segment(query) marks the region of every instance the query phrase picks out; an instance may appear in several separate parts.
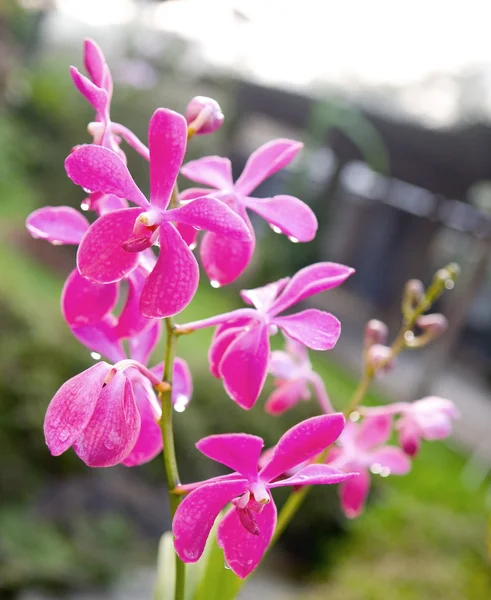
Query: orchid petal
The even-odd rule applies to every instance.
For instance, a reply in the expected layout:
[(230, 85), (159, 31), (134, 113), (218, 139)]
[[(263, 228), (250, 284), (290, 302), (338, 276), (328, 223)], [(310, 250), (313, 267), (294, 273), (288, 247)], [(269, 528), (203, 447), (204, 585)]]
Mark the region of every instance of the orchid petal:
[(265, 405), (265, 411), (271, 415), (279, 415), (291, 408), (304, 399), (309, 396), (308, 389), (303, 378), (291, 381), (287, 381), (278, 386), (268, 398)]
[(398, 433), (398, 440), (403, 450), (408, 456), (413, 457), (419, 452), (421, 445), (421, 441), (422, 435), (419, 429), (414, 423), (410, 421), (406, 424), (402, 419), (397, 423)]
[(172, 390), (172, 399), (175, 410), (180, 411), (184, 410), (190, 402), (193, 392), (193, 387), (192, 376), (188, 365), (186, 361), (180, 358), (176, 358), (174, 362)]
[(54, 245), (69, 244), (79, 244), (84, 234), (89, 229), (89, 223), (85, 217), (72, 207), (64, 206), (46, 206), (31, 213), (26, 220), (26, 226), (30, 234), (33, 238), (46, 240)]
[(341, 332), (341, 325), (338, 319), (329, 313), (315, 309), (309, 309), (292, 315), (281, 317), (276, 317), (272, 322), (278, 326), (285, 334), (308, 347), (314, 350), (329, 350), (333, 348), (338, 340)]
[(179, 195), (180, 202), (181, 201), (193, 200), (202, 197), (210, 196), (217, 197), (218, 193), (212, 189), (206, 188), (188, 188), (181, 191)]
[(270, 488), (289, 486), (336, 484), (341, 483), (353, 477), (357, 477), (357, 473), (345, 473), (328, 465), (322, 464), (310, 464), (301, 469), (291, 477), (268, 484)]
[(180, 559), (187, 563), (198, 561), (202, 554), (208, 537), (215, 520), (224, 506), (234, 498), (245, 491), (247, 486), (246, 479), (238, 480), (218, 480), (202, 485), (194, 490), (182, 500), (178, 507), (174, 517), (172, 529), (174, 537), (175, 550)]
[(61, 299), (61, 307), (64, 318), (70, 326), (93, 324), (101, 320), (116, 304), (118, 292), (118, 285), (113, 283), (105, 285), (93, 282), (80, 275), (75, 268), (68, 277), (63, 288)]
[(357, 436), (357, 445), (360, 450), (367, 450), (386, 443), (391, 436), (393, 423), (391, 415), (378, 415), (380, 416), (367, 417), (363, 420), (359, 428)]
[(322, 415), (305, 420), (288, 430), (280, 439), (269, 462), (264, 466), (259, 475), (261, 480), (270, 481), (300, 464), (318, 455), (335, 441), (342, 432), (345, 422), (344, 416), (340, 413)]
[(304, 268), (297, 272), (291, 279), (277, 300), (271, 307), (269, 312), (275, 315), (285, 310), (295, 304), (311, 296), (338, 286), (344, 282), (354, 271), (352, 268), (339, 264), (327, 262), (313, 264)]
[(75, 67), (71, 66), (70, 69), (70, 74), (75, 85), (78, 90), (86, 99), (90, 103), (97, 113), (102, 114), (106, 111), (109, 101), (108, 92), (104, 89), (99, 87), (78, 71)]
[(160, 230), (160, 253), (156, 264), (146, 281), (140, 298), (140, 310), (146, 317), (159, 318), (170, 317), (182, 311), (192, 299), (196, 291), (199, 278), (199, 269), (195, 258), (190, 250), (174, 226), (168, 223), (162, 223)]
[(176, 228), (185, 242), (192, 251), (196, 247), (198, 234), (199, 232), (195, 227), (182, 223), (175, 223)]
[(264, 443), (261, 437), (241, 433), (237, 434), (231, 434), (211, 435), (200, 440), (196, 445), (197, 449), (203, 454), (209, 458), (227, 466), (233, 470), (239, 473), (247, 479), (253, 481), (257, 478), (259, 457), (261, 453)]
[(139, 435), (133, 448), (129, 455), (121, 463), (128, 467), (141, 465), (150, 461), (161, 452), (163, 447), (161, 429), (157, 422), (161, 415), (161, 411), (151, 384), (148, 379), (142, 376), (138, 372), (131, 375), (130, 378), (135, 398), (137, 408), (140, 415), (141, 425)]
[(140, 430), (140, 416), (136, 405), (131, 383), (123, 373), (117, 372), (108, 384), (102, 388), (90, 420), (72, 446), (76, 453), (89, 467), (107, 467), (116, 465), (129, 455), (135, 444)]
[(209, 156), (197, 160), (191, 161), (182, 166), (181, 170), (181, 174), (192, 181), (209, 186), (214, 189), (220, 190), (233, 188), (233, 183), (231, 163), (229, 159), (216, 156)]
[(104, 215), (95, 221), (84, 236), (79, 247), (77, 255), (77, 265), (80, 272), (84, 277), (99, 283), (112, 283), (120, 280), (136, 268), (138, 261), (138, 254), (125, 251), (121, 246), (132, 234), (135, 221), (143, 209), (138, 208), (130, 208), (116, 211)]
[(153, 321), (149, 327), (130, 337), (129, 341), (130, 357), (134, 360), (146, 365), (151, 354), (155, 348), (160, 338), (162, 330), (162, 326), (160, 321)]
[(255, 237), (249, 242), (233, 240), (208, 232), (203, 237), (200, 247), (200, 254), (202, 263), (206, 273), (211, 282), (215, 283), (220, 286), (229, 284), (236, 280), (243, 272), (248, 265), (254, 252), (255, 244)]
[(370, 476), (367, 471), (362, 470), (357, 476), (349, 479), (342, 483), (339, 490), (340, 494), (341, 506), (346, 516), (351, 519), (359, 516), (363, 511), (370, 487)]
[(237, 214), (233, 211), (223, 202), (212, 197), (202, 197), (191, 201), (177, 209), (169, 210), (165, 213), (165, 219), (193, 226), (199, 229), (206, 230), (231, 240), (246, 241), (250, 242), (252, 238), (250, 231), (245, 221)]
[[(128, 294), (123, 308), (118, 320), (117, 331), (118, 338), (131, 338), (138, 335), (144, 330), (149, 329), (153, 321), (142, 315), (139, 309), (139, 303), (142, 290), (148, 273), (145, 269), (138, 267), (128, 275)], [(139, 358), (132, 357), (141, 362), (145, 363), (146, 361)]]
[(286, 139), (275, 139), (263, 145), (251, 154), (239, 179), (236, 181), (235, 188), (238, 193), (244, 196), (248, 196), (256, 187), (266, 179), (289, 164), (303, 146), (302, 143)]
[(49, 404), (44, 421), (44, 432), (47, 446), (53, 456), (58, 456), (67, 450), (77, 438), (90, 420), (103, 386), (104, 380), (112, 366), (104, 362), (100, 362), (72, 378), (62, 385)]
[(218, 545), (223, 549), (226, 563), (236, 575), (242, 579), (246, 577), (257, 567), (269, 545), (276, 527), (277, 515), (276, 507), (273, 500), (267, 503), (261, 512), (254, 515), (255, 520), (259, 531), (258, 535), (251, 534), (242, 524), (235, 507), (230, 510), (218, 526), (217, 537)]
[(268, 222), (272, 226), (279, 229), (279, 232), (291, 238), (296, 242), (308, 242), (314, 239), (318, 226), (317, 218), (311, 208), (306, 204), (297, 198), (289, 195), (279, 195), (271, 198), (264, 199), (260, 199), (248, 197), (242, 199), (244, 205), (255, 212)]
[(266, 285), (262, 287), (249, 290), (242, 290), (240, 293), (242, 299), (248, 304), (255, 306), (258, 310), (267, 311), (288, 282), (290, 278), (286, 277)]
[(290, 354), (284, 351), (272, 351), (269, 364), (269, 373), (275, 377), (275, 378), (287, 380), (294, 378), (294, 375), (298, 368), (298, 364), (297, 363)]
[(92, 192), (103, 192), (107, 194), (114, 194), (119, 197), (128, 199), (143, 208), (147, 208), (149, 203), (134, 181), (122, 159), (113, 151), (105, 147), (92, 144), (88, 144), (80, 146), (69, 155), (65, 161), (65, 170), (74, 183)]
[(120, 340), (117, 335), (116, 330), (116, 320), (112, 315), (108, 315), (96, 323), (85, 325), (72, 325), (71, 330), (74, 336), (84, 345), (90, 350), (98, 353), (115, 363), (126, 358), (126, 356)]
[(384, 468), (389, 469), (390, 474), (399, 475), (405, 475), (411, 470), (411, 461), (405, 453), (400, 448), (391, 446), (385, 446), (370, 453), (370, 457), (372, 461), (372, 464), (377, 464)]
[(91, 209), (97, 210), (99, 217), (109, 212), (111, 212), (129, 207), (128, 201), (113, 194), (103, 194), (99, 192), (95, 192), (91, 195), (100, 194), (97, 203), (91, 205)]
[(104, 68), (106, 64), (105, 58), (103, 53), (99, 46), (91, 39), (88, 38), (84, 40), (84, 65), (94, 84), (99, 87), (102, 87)]
[(266, 379), (270, 350), (267, 326), (263, 324), (257, 324), (238, 336), (229, 346), (224, 354), (219, 368), (220, 374), (223, 379), (225, 390), (233, 400), (243, 408), (247, 410), (252, 408), (259, 396)]
[(229, 327), (219, 335), (215, 336), (213, 341), (209, 348), (208, 357), (211, 374), (220, 379), (220, 364), (224, 354), (227, 350), (232, 342), (243, 332), (243, 327)]
[(173, 189), (186, 151), (187, 133), (187, 126), (186, 121), (182, 115), (168, 109), (159, 108), (154, 113), (150, 121), (148, 133), (150, 158), (150, 196), (152, 205), (164, 209), (168, 206)]

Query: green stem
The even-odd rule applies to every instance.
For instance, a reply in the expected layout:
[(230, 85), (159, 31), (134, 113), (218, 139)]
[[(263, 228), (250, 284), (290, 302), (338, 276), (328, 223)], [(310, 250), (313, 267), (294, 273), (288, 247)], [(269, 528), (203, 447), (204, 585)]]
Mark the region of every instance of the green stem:
[[(159, 393), (162, 407), (162, 415), (159, 423), (161, 429), (164, 449), (163, 454), (167, 485), (169, 492), (170, 511), (173, 518), (181, 499), (180, 496), (176, 496), (172, 492), (180, 483), (180, 479), (177, 464), (174, 439), (173, 424), (172, 379), (177, 338), (175, 334), (175, 329), (174, 324), (171, 318), (166, 318), (165, 323), (167, 332), (164, 363), (163, 381), (169, 384), (170, 388)], [(176, 554), (176, 571), (175, 600), (184, 600), (185, 594), (185, 565)]]

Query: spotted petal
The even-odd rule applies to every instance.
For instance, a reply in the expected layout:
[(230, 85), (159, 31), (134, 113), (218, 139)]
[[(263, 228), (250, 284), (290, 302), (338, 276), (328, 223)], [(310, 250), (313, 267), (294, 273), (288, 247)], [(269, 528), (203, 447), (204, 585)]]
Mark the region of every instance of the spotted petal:
[(119, 339), (116, 332), (116, 319), (111, 315), (107, 315), (98, 322), (86, 325), (71, 325), (71, 331), (75, 337), (90, 350), (102, 355), (112, 362), (115, 363), (126, 358), (125, 352)]
[(200, 254), (202, 263), (209, 280), (219, 286), (230, 284), (238, 278), (244, 271), (248, 265), (254, 252), (255, 244), (255, 239), (253, 235), (251, 242), (246, 242), (235, 240), (230, 240), (225, 237), (217, 235), (213, 233), (207, 232), (203, 237), (200, 247)]
[(345, 473), (327, 465), (323, 464), (312, 464), (306, 466), (289, 478), (280, 480), (269, 484), (270, 488), (290, 486), (336, 484), (341, 483), (358, 475), (357, 473)]
[(118, 293), (118, 285), (114, 283), (105, 285), (93, 282), (80, 275), (76, 268), (74, 269), (67, 278), (62, 292), (61, 305), (62, 312), (65, 319), (70, 326), (93, 324), (101, 320), (114, 306), (116, 302)]
[(272, 322), (278, 326), (285, 334), (297, 341), (314, 350), (318, 350), (323, 351), (332, 349), (339, 338), (341, 331), (341, 325), (338, 319), (329, 313), (315, 309), (309, 309), (292, 315), (281, 317), (276, 317)]
[(72, 207), (64, 206), (55, 206), (57, 207), (46, 206), (31, 213), (26, 220), (26, 226), (30, 234), (33, 238), (46, 240), (55, 245), (68, 244), (79, 244), (83, 236), (89, 227), (89, 223), (85, 217)]
[(227, 434), (211, 435), (200, 440), (196, 445), (199, 451), (209, 458), (227, 466), (233, 470), (239, 473), (247, 479), (254, 481), (257, 476), (259, 459), (264, 443), (261, 437), (240, 433), (238, 434)]

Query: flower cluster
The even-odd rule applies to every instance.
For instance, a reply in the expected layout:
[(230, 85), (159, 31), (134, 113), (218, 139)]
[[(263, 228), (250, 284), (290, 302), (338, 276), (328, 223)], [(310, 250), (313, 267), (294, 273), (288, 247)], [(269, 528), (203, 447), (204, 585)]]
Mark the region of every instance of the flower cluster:
[[(264, 144), (251, 155), (240, 177), (234, 183), (230, 160), (213, 155), (183, 164), (187, 143), (195, 135), (214, 133), (221, 125), (224, 117), (218, 104), (210, 98), (194, 97), (183, 115), (166, 108), (158, 108), (148, 122), (148, 148), (133, 132), (111, 119), (112, 77), (100, 48), (88, 39), (83, 50), (87, 77), (73, 67), (69, 70), (76, 87), (96, 112), (88, 128), (92, 143), (75, 146), (64, 163), (68, 177), (88, 194), (80, 208), (94, 215), (90, 220), (70, 206), (49, 206), (33, 212), (26, 221), (30, 235), (56, 244), (78, 245), (76, 268), (68, 276), (61, 295), (62, 314), (73, 335), (90, 350), (97, 363), (62, 385), (48, 405), (44, 426), (46, 444), (55, 457), (71, 447), (89, 467), (145, 464), (164, 449), (169, 492), (182, 501), (172, 509), (176, 554), (186, 563), (199, 560), (214, 522), (224, 506), (232, 505), (218, 527), (217, 540), (232, 571), (244, 579), (258, 564), (275, 534), (276, 509), (271, 490), (282, 486), (301, 487), (314, 484), (340, 484), (341, 504), (348, 517), (360, 515), (369, 490), (370, 474), (406, 474), (422, 440), (447, 437), (457, 413), (452, 403), (439, 397), (366, 409), (359, 406), (361, 398), (344, 415), (334, 410), (320, 375), (313, 368), (306, 350), (325, 351), (334, 348), (342, 327), (330, 312), (298, 306), (307, 299), (343, 284), (354, 269), (331, 262), (319, 262), (263, 287), (240, 292), (246, 307), (178, 326), (171, 320), (191, 302), (198, 287), (199, 267), (193, 252), (200, 230), (205, 232), (198, 246), (202, 265), (214, 288), (234, 282), (248, 266), (255, 249), (254, 233), (247, 211), (251, 209), (292, 242), (310, 242), (316, 235), (317, 221), (311, 209), (296, 197), (284, 195), (258, 199), (253, 192), (266, 178), (289, 165), (303, 144), (283, 138)], [(207, 436), (196, 444), (200, 453), (232, 469), (232, 473), (192, 484), (180, 485), (175, 462), (170, 405), (182, 413), (192, 397), (192, 380), (186, 361), (174, 357), (172, 348), (178, 337), (206, 327), (215, 327), (208, 358), (211, 374), (222, 380), (226, 393), (243, 409), (253, 409), (270, 373), (275, 386), (264, 407), (268, 415), (279, 415), (314, 394), (322, 413), (299, 423), (284, 434), (274, 448), (263, 452), (263, 439), (243, 433)], [(423, 291), (406, 302), (405, 328), (395, 345), (386, 346), (387, 326), (374, 320), (368, 324), (365, 339), (365, 382), (390, 366), (405, 340), (407, 347), (426, 344), (446, 327), (442, 315), (423, 315), (436, 288), (426, 297)], [(149, 197), (139, 189), (128, 169), (123, 141), (149, 163)], [(164, 330), (161, 319), (166, 319), (166, 363), (148, 364)], [(179, 193), (177, 179), (179, 174), (207, 188), (192, 188)], [(285, 351), (271, 351), (270, 339), (281, 330), (285, 340)], [(388, 445), (395, 423), (400, 445)], [(418, 336), (407, 336), (415, 326), (423, 332)]]

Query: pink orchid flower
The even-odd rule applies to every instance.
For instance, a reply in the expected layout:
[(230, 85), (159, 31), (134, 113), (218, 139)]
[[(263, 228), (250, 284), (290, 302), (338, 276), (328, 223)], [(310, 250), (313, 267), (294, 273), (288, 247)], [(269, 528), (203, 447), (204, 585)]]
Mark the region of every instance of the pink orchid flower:
[(384, 477), (391, 474), (402, 475), (408, 473), (411, 467), (411, 462), (404, 452), (398, 447), (387, 445), (392, 431), (392, 417), (385, 415), (364, 419), (360, 424), (348, 421), (345, 428), (338, 441), (339, 448), (334, 448), (329, 454), (327, 462), (334, 468), (347, 472), (355, 471), (359, 472), (359, 476), (343, 483), (340, 488), (341, 507), (348, 518), (354, 518), (360, 515), (364, 507), (370, 487), (370, 473), (379, 474)]
[(70, 67), (70, 74), (76, 87), (96, 111), (95, 121), (89, 124), (88, 129), (93, 138), (94, 143), (109, 148), (118, 154), (122, 160), (126, 162), (126, 157), (120, 146), (122, 138), (142, 156), (148, 160), (149, 156), (148, 148), (131, 131), (121, 124), (112, 122), (110, 118), (110, 106), (113, 89), (112, 76), (101, 49), (93, 40), (88, 39), (84, 40), (84, 65), (90, 77), (85, 77), (74, 66)]
[(160, 250), (157, 262), (146, 280), (140, 300), (140, 311), (147, 317), (169, 317), (181, 311), (192, 300), (198, 284), (199, 271), (196, 259), (172, 222), (214, 232), (234, 240), (250, 240), (250, 232), (242, 219), (219, 200), (208, 198), (198, 198), (178, 208), (167, 210), (186, 148), (187, 128), (185, 119), (177, 113), (166, 109), (158, 109), (151, 118), (149, 126), (150, 164), (150, 203), (137, 186), (125, 165), (115, 153), (104, 147), (92, 145), (82, 146), (69, 155), (65, 162), (67, 174), (77, 184), (87, 189), (115, 195), (133, 201), (139, 207), (118, 210), (102, 215), (90, 228), (84, 236), (78, 249), (77, 262), (80, 273), (90, 280), (106, 284), (121, 280), (137, 267), (139, 253), (149, 248), (159, 240)]
[(265, 382), (270, 355), (269, 337), (280, 329), (289, 337), (314, 350), (327, 350), (332, 348), (339, 338), (341, 326), (338, 320), (329, 313), (315, 309), (308, 309), (292, 315), (278, 316), (282, 312), (312, 295), (331, 289), (341, 284), (355, 271), (341, 264), (325, 262), (312, 265), (301, 270), (291, 278), (285, 278), (261, 288), (241, 291), (241, 297), (256, 308), (245, 308), (181, 326), (182, 330), (190, 331), (218, 325), (209, 353), (210, 368), (213, 375), (223, 379), (226, 392), (243, 408), (251, 409), (257, 400)]
[(430, 396), (411, 403), (401, 402), (381, 407), (363, 408), (363, 414), (368, 416), (389, 415), (401, 415), (395, 424), (399, 435), (399, 442), (405, 453), (412, 457), (418, 453), (422, 440), (432, 441), (448, 437), (452, 431), (453, 420), (460, 418), (460, 413), (452, 401), (440, 397)]
[(306, 347), (302, 344), (286, 337), (286, 351), (272, 351), (269, 365), (269, 371), (275, 378), (274, 384), (276, 388), (265, 403), (265, 411), (272, 415), (277, 415), (281, 414), (301, 401), (310, 400), (311, 394), (308, 385), (312, 385), (322, 411), (327, 414), (334, 412), (321, 377), (313, 370)]
[(288, 479), (275, 481), (278, 476), (302, 462), (316, 456), (337, 439), (345, 425), (342, 413), (315, 417), (299, 423), (284, 434), (277, 444), (269, 462), (259, 470), (258, 463), (264, 441), (253, 435), (239, 434), (212, 435), (195, 444), (204, 455), (233, 469), (234, 473), (201, 483), (183, 499), (176, 512), (173, 523), (174, 542), (177, 555), (185, 562), (197, 562), (201, 556), (213, 524), (222, 509), (231, 501), (234, 505), (220, 523), (217, 533), (218, 545), (223, 548), (226, 562), (238, 577), (245, 578), (257, 567), (271, 540), (276, 526), (276, 507), (270, 491), (277, 487), (294, 486), (301, 482), (306, 485), (339, 483), (351, 479), (356, 473), (343, 473), (327, 465), (313, 464), (307, 466)]
[[(256, 198), (250, 194), (266, 179), (289, 164), (304, 144), (287, 139), (278, 139), (262, 145), (250, 156), (241, 176), (233, 183), (230, 159), (212, 156), (189, 162), (181, 168), (181, 173), (191, 180), (208, 186), (212, 189), (194, 188), (183, 192), (181, 198), (187, 199), (205, 195), (209, 193), (223, 201), (242, 217), (248, 225), (253, 236), (253, 230), (245, 209), (252, 210), (265, 219), (276, 232), (286, 234), (293, 242), (309, 242), (315, 237), (318, 224), (314, 213), (306, 204), (294, 197), (287, 195), (280, 195), (269, 198)], [(230, 283), (239, 277), (249, 263), (254, 251), (255, 243), (254, 237), (249, 241), (239, 240), (230, 241), (216, 232), (209, 232), (203, 238), (200, 249), (201, 258), (205, 270), (210, 279), (216, 287)]]

